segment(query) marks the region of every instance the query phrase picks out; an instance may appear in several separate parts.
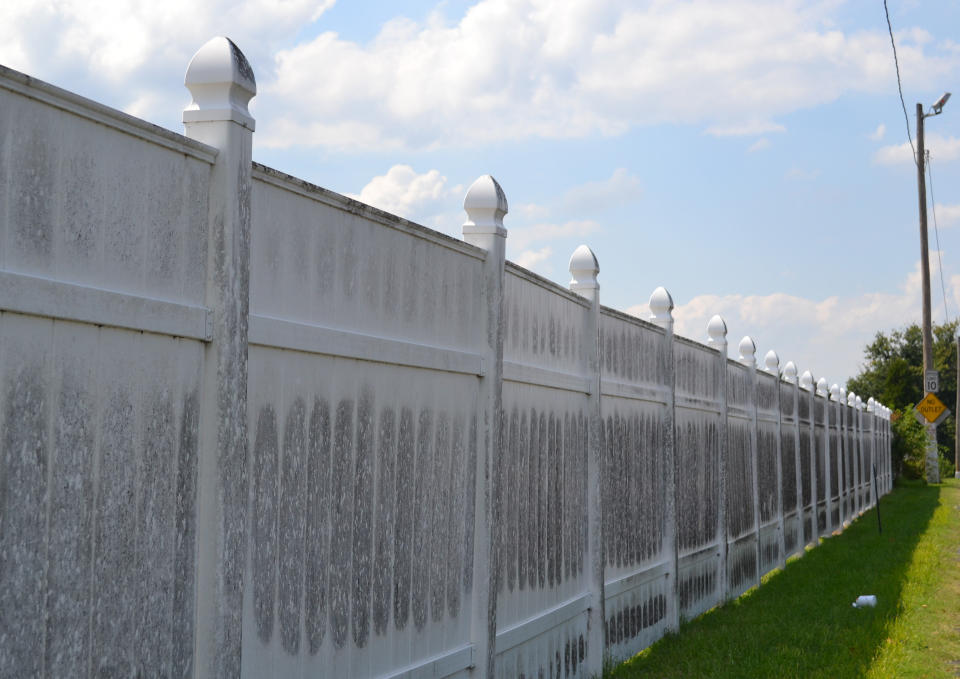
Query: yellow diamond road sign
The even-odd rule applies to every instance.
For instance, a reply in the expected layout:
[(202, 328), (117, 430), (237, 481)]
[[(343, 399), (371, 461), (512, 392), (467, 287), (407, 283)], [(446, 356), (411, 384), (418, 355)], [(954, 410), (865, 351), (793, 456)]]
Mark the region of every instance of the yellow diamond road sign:
[(930, 424), (937, 423), (947, 411), (947, 407), (932, 393), (928, 393), (916, 406), (916, 411), (924, 417)]

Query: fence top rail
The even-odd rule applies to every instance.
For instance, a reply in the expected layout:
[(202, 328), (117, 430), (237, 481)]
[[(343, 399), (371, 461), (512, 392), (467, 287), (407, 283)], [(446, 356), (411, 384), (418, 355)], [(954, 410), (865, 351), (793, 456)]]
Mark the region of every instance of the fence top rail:
[(268, 184), (326, 205), (361, 217), (375, 223), (391, 228), (481, 260), (485, 258), (485, 251), (464, 241), (455, 238), (369, 205), (262, 164), (253, 161), (252, 166), (253, 177)]
[(0, 88), (40, 102), (151, 143), (182, 153), (212, 164), (218, 155), (218, 149), (156, 125), (2, 65), (0, 65)]
[(508, 260), (505, 263), (505, 269), (506, 273), (510, 273), (548, 291), (556, 294), (586, 308), (590, 307), (591, 303), (587, 298), (514, 263)]
[(601, 305), (601, 314), (636, 326), (662, 335), (665, 332), (663, 328), (652, 322), (613, 308)]
[(717, 347), (703, 342), (680, 335), (674, 335), (674, 339), (678, 344), (682, 344), (698, 350), (705, 350), (715, 354), (719, 353)]

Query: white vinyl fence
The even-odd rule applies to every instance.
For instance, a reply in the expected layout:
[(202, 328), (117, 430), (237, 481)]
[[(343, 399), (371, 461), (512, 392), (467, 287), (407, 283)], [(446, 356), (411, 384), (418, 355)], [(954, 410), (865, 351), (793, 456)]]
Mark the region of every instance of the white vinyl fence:
[(15, 72), (0, 67), (0, 677), (129, 676), (210, 677), (585, 677), (600, 673), (604, 658), (625, 659), (692, 617), (759, 584), (761, 576), (851, 520), (891, 489), (889, 410), (812, 379), (770, 352), (758, 369), (752, 339), (742, 339), (737, 360), (729, 360), (725, 324), (715, 316), (705, 345), (674, 335), (669, 293), (656, 289), (648, 322), (599, 305), (598, 261), (585, 245), (572, 254), (569, 290), (504, 260), (506, 196), (491, 176), (478, 178), (467, 194), (462, 242), (252, 162), (254, 74), (235, 44), (218, 37), (197, 52), (186, 76), (195, 101), (184, 113), (186, 136), (180, 136)]

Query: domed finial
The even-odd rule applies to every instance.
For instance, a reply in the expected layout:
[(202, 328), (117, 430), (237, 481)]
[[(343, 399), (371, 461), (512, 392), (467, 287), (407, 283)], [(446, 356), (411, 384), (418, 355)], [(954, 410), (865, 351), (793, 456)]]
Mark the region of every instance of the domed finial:
[(817, 383), (817, 388), (816, 392), (818, 396), (829, 397), (829, 390), (828, 383), (826, 378), (821, 378)]
[(772, 349), (767, 352), (764, 358), (765, 370), (769, 373), (776, 375), (779, 375), (779, 358), (776, 352)]
[(727, 343), (727, 327), (723, 318), (719, 315), (714, 315), (709, 321), (707, 325), (708, 344), (726, 347)]
[(838, 384), (834, 383), (830, 388), (830, 399), (833, 401), (840, 401), (841, 397), (841, 390)]
[(649, 300), (649, 306), (651, 313), (651, 320), (655, 323), (662, 326), (673, 322), (672, 312), (674, 305), (672, 298), (669, 293), (664, 287), (660, 286), (653, 291)]
[(744, 336), (739, 343), (739, 351), (740, 355), (738, 359), (743, 364), (755, 367), (755, 356), (756, 346), (754, 340), (749, 336)]
[(236, 45), (226, 37), (214, 37), (196, 52), (187, 69), (184, 83), (191, 93), (193, 100), (183, 113), (183, 123), (193, 123), (230, 120), (248, 128), (252, 131), (255, 127), (254, 118), (249, 114), (248, 105), (251, 98), (256, 95), (256, 84), (254, 74), (247, 59)]
[(848, 391), (846, 402), (848, 406), (852, 407), (856, 405), (856, 394), (852, 391)]
[(466, 241), (485, 249), (490, 249), (493, 242), (490, 238), (494, 236), (506, 237), (507, 232), (503, 225), (503, 218), (508, 212), (507, 200), (501, 187), (491, 175), (482, 175), (470, 186), (465, 196), (463, 205), (468, 217), (461, 230)]
[(876, 408), (876, 403), (874, 397), (868, 397), (866, 409), (868, 413), (875, 413), (877, 409)]
[(864, 410), (864, 403), (862, 399), (859, 395), (856, 396), (855, 405), (856, 409), (861, 411)]
[(788, 361), (785, 365), (783, 371), (783, 377), (786, 382), (792, 384), (797, 383), (797, 379), (798, 373), (796, 365), (793, 361)]
[(569, 286), (571, 290), (580, 294), (590, 299), (594, 299), (599, 288), (597, 277), (599, 270), (599, 266), (596, 256), (588, 246), (580, 245), (572, 254), (569, 264), (569, 270), (572, 276)]
[(807, 369), (801, 376), (799, 380), (799, 386), (803, 389), (807, 391), (813, 391), (813, 377), (812, 373)]

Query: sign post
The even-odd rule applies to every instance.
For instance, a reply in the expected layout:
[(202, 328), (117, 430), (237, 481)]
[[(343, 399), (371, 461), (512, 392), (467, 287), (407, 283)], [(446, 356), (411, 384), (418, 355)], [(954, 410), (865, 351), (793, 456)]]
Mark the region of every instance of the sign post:
[[(936, 428), (950, 413), (949, 409), (940, 401), (934, 393), (928, 392), (915, 408), (915, 418), (927, 429), (928, 441), (926, 455), (926, 475), (928, 482), (939, 483), (939, 473), (938, 452), (936, 440)], [(930, 375), (933, 374), (933, 381), (938, 383), (936, 371), (928, 371), (925, 375), (925, 388), (930, 382)]]

